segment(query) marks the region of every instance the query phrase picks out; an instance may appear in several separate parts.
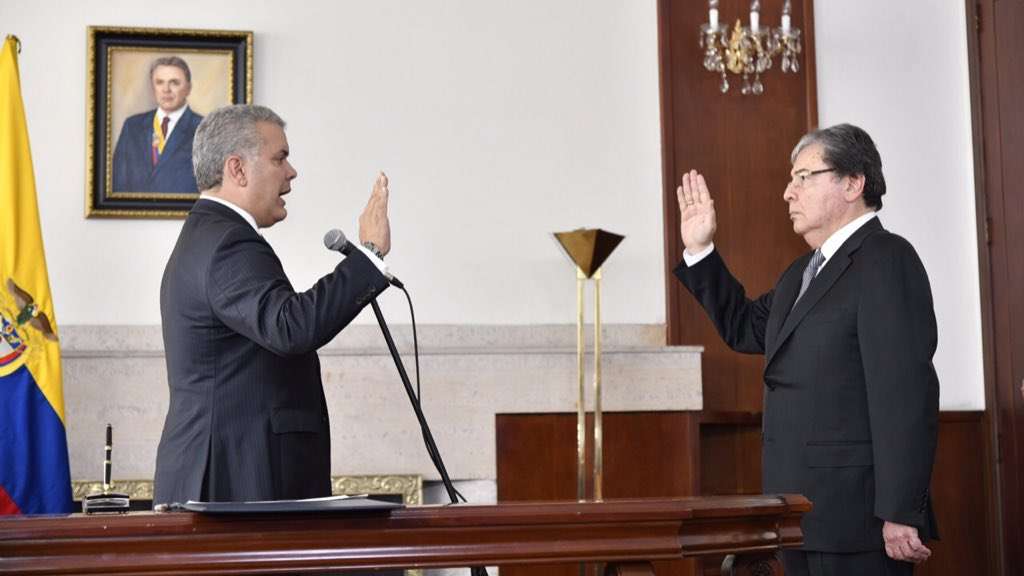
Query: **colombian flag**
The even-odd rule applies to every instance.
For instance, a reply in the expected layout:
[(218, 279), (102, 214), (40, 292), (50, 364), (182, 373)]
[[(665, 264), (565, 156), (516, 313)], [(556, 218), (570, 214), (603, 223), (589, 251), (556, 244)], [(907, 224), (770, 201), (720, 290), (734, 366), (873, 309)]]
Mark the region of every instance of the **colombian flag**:
[(71, 513), (72, 501), (62, 393), (60, 351), (40, 228), (33, 172), (18, 71), (16, 38), (8, 36), (0, 52), (0, 514)]

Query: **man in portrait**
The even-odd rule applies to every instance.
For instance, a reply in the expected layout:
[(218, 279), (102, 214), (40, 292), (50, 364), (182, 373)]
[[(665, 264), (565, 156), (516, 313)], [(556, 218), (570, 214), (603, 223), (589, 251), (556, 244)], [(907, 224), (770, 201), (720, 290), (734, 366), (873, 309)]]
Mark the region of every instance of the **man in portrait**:
[(113, 192), (197, 193), (198, 189), (192, 167), (192, 145), (194, 134), (203, 117), (190, 110), (187, 101), (191, 88), (191, 72), (187, 63), (177, 55), (157, 58), (151, 63), (149, 78), (157, 108), (131, 116), (125, 120), (114, 154), (113, 163)]

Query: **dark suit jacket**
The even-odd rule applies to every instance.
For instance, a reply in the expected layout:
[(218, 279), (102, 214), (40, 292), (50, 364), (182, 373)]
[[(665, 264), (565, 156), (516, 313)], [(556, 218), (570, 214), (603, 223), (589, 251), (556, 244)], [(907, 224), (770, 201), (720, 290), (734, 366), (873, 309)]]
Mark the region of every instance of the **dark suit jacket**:
[(154, 503), (184, 502), (190, 499), (214, 501), (288, 499), (330, 495), (330, 435), (317, 351), (343, 329), (367, 303), (388, 286), (388, 281), (361, 251), (355, 251), (307, 291), (296, 294), (272, 248), (242, 217), (224, 205), (200, 199), (189, 213), (163, 275), (160, 304), (170, 392), (169, 407), (157, 454)]
[(194, 193), (198, 192), (192, 164), (193, 137), (203, 117), (186, 108), (170, 135), (155, 167), (152, 162), (153, 121), (156, 109), (129, 117), (124, 124), (118, 140), (113, 159), (113, 192), (143, 192)]
[(793, 306), (810, 253), (798, 259), (785, 271), (773, 290), (754, 300), (747, 299), (743, 288), (727, 269), (716, 251), (689, 269), (683, 262), (674, 271), (705, 309), (728, 345), (738, 352), (766, 354), (763, 435), (763, 488), (765, 493), (801, 493), (813, 501), (813, 510), (803, 518), (805, 549), (826, 552), (866, 551), (882, 548), (882, 520), (917, 526), (922, 540), (938, 537), (928, 490), (936, 445), (939, 389), (932, 361), (938, 339), (927, 273), (910, 243), (884, 230), (876, 217), (857, 230), (824, 265), (802, 298)]

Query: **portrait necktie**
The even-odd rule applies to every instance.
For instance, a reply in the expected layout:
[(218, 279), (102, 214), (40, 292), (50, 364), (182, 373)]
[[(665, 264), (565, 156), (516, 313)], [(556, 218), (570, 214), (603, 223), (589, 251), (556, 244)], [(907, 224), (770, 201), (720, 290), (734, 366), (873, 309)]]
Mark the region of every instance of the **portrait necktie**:
[(161, 120), (158, 115), (154, 115), (153, 124), (154, 128), (151, 151), (152, 151), (151, 158), (153, 166), (156, 167), (159, 161), (159, 158), (165, 147), (167, 134), (169, 127), (169, 116), (164, 116)]
[(803, 296), (825, 259), (823, 253), (817, 248), (812, 255), (803, 273), (801, 285), (799, 293), (794, 303), (794, 308), (796, 303)]

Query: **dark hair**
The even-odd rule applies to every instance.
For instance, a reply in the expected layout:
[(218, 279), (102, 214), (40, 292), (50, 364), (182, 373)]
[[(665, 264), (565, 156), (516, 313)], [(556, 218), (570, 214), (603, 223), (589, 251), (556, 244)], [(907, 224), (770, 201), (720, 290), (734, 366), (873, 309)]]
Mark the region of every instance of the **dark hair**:
[(883, 205), (881, 197), (886, 193), (886, 185), (880, 155), (871, 137), (861, 128), (848, 124), (840, 124), (834, 126), (813, 131), (802, 137), (791, 154), (792, 163), (802, 150), (813, 144), (821, 144), (823, 149), (824, 162), (840, 176), (854, 176), (863, 175), (865, 179), (863, 197), (866, 205), (878, 211)]
[(177, 56), (169, 56), (158, 58), (151, 63), (149, 74), (150, 80), (157, 67), (162, 66), (172, 66), (181, 69), (184, 73), (187, 82), (191, 83), (191, 73), (187, 63), (181, 58)]

